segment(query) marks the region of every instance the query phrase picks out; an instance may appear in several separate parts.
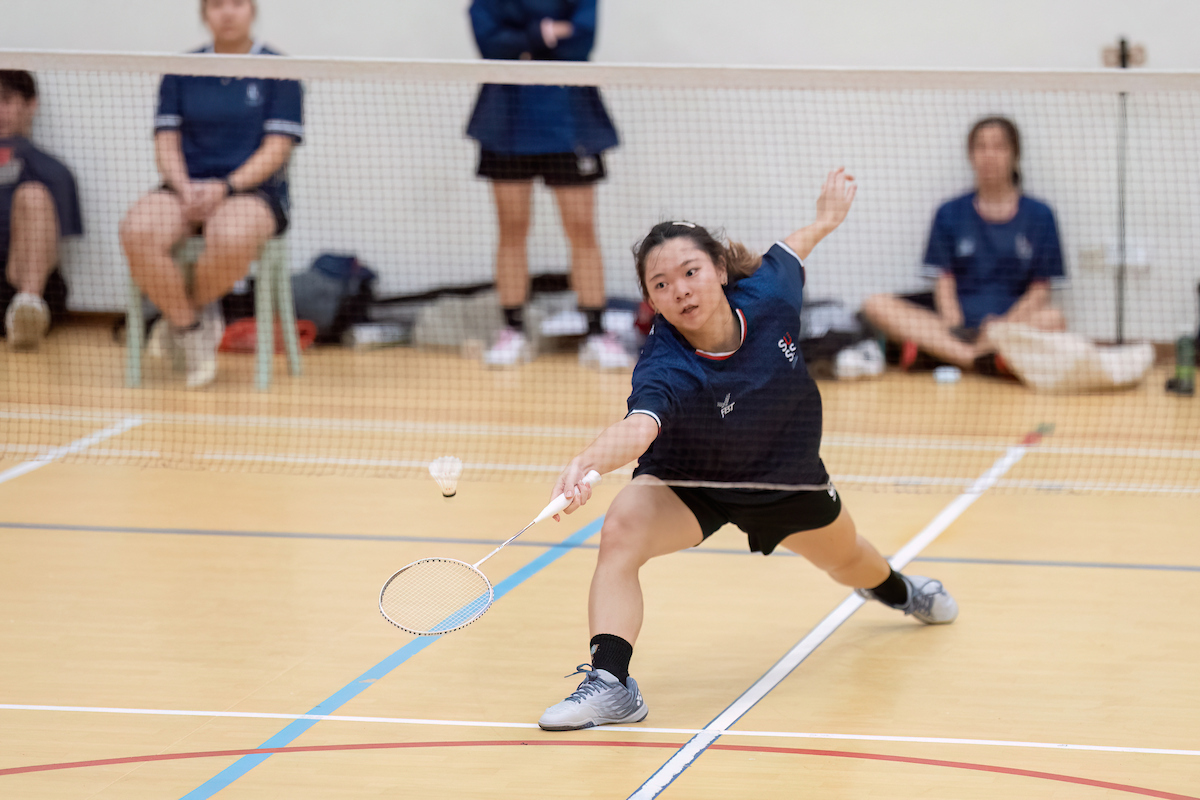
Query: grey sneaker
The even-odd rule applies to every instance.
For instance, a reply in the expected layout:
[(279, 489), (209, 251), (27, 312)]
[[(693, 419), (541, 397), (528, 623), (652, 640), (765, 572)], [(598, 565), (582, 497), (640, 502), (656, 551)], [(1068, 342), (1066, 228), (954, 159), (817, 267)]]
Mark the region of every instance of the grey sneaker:
[[(901, 574), (902, 578), (908, 586), (909, 591), (908, 600), (903, 606), (896, 607), (907, 615), (911, 615), (926, 624), (947, 624), (953, 622), (959, 613), (956, 601), (945, 589), (941, 582), (927, 577)], [(879, 600), (870, 589), (859, 588), (854, 591), (866, 600)]]
[(50, 310), (43, 298), (35, 294), (22, 292), (14, 296), (5, 313), (5, 323), (9, 348), (13, 350), (35, 350), (48, 331), (50, 320)]
[(561, 702), (549, 707), (537, 722), (542, 729), (552, 731), (576, 730), (607, 724), (624, 724), (641, 722), (647, 717), (648, 710), (635, 680), (630, 676), (623, 686), (615, 676), (603, 669), (592, 669), (591, 664), (580, 664), (572, 675), (583, 673), (585, 677), (577, 689)]

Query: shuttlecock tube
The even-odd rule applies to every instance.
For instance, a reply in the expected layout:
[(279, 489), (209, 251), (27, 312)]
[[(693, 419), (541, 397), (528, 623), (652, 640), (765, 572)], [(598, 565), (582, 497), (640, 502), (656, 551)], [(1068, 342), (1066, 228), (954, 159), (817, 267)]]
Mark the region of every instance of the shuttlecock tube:
[(440, 488), (445, 497), (451, 497), (455, 495), (458, 481), (462, 473), (463, 465), (460, 459), (450, 456), (434, 459), (429, 466), (429, 472)]

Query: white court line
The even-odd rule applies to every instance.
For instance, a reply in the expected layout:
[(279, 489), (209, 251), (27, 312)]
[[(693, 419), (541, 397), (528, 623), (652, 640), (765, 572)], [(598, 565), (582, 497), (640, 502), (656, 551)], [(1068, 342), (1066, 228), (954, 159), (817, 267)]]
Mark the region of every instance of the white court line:
[[(650, 800), (657, 797), (711, 745), (754, 706), (776, 687), (866, 602), (856, 594), (851, 594), (758, 680), (669, 759), (630, 796), (629, 800)], [(988, 489), (1029, 451), (1025, 444), (1011, 447), (962, 494), (953, 501), (889, 560), (893, 568), (899, 570), (936, 538)]]
[[(341, 431), (375, 433), (421, 433), (470, 436), (499, 436), (549, 438), (570, 437), (595, 437), (603, 427), (584, 427), (483, 424), (326, 418), (143, 412), (81, 409), (77, 411), (0, 411), (0, 419), (13, 419), (51, 421), (109, 421), (117, 414), (142, 416), (144, 424), (205, 425)], [(823, 438), (823, 444), (832, 447), (964, 451), (986, 453), (1007, 451), (1007, 444), (979, 439), (946, 439), (935, 437), (879, 437), (848, 434), (831, 434)], [(1200, 460), (1200, 450), (1182, 450), (1155, 448), (1129, 448), (1041, 445), (1038, 452), (1072, 455)]]
[[(10, 704), (0, 704), (0, 710), (115, 714), (220, 718), (303, 720), (424, 726), (539, 730), (537, 724), (504, 722), (328, 715), (206, 711)], [(937, 737), (917, 737), (859, 734), (813, 733), (808, 732), (722, 730), (721, 735), (757, 738), (787, 738), (981, 746), (1165, 755), (1200, 756), (1200, 750), (1193, 750), (1034, 742)], [(638, 726), (604, 726), (572, 733), (578, 735), (609, 732), (652, 734), (694, 735), (704, 732), (699, 729), (661, 728)]]
[(0, 483), (7, 482), (69, 455), (83, 451), (100, 442), (123, 433), (141, 424), (144, 420), (139, 416), (129, 416), (120, 422), (109, 426), (69, 444), (51, 449), (35, 458), (0, 473)]

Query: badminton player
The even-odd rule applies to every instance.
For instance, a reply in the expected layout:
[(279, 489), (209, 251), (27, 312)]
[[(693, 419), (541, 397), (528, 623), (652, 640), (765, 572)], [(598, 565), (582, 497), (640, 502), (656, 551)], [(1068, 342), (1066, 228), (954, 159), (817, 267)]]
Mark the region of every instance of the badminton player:
[[(581, 479), (591, 468), (603, 473), (639, 458), (633, 481), (618, 493), (605, 518), (589, 600), (591, 662), (576, 669), (586, 677), (573, 694), (545, 711), (538, 724), (546, 730), (565, 730), (644, 720), (648, 709), (628, 668), (644, 614), (638, 570), (651, 558), (695, 546), (730, 521), (747, 533), (750, 550), (766, 555), (780, 546), (804, 556), (838, 582), (929, 624), (951, 623), (958, 613), (955, 601), (935, 579), (897, 574), (870, 543), (859, 536), (819, 457), (822, 425), (821, 397), (796, 345), (805, 276), (803, 258), (844, 220), (857, 190), (852, 177), (840, 169), (829, 173), (817, 203), (816, 222), (791, 234), (758, 258), (738, 243), (722, 244), (705, 229), (690, 222), (664, 222), (654, 226), (636, 250), (636, 267), (644, 296), (658, 313), (634, 372), (627, 417), (607, 429), (563, 470), (553, 490), (573, 498), (567, 514), (588, 501), (592, 491)], [(686, 481), (723, 486), (719, 488), (674, 485)], [(801, 487), (805, 490), (761, 488), (765, 485)]]
[[(218, 348), (224, 329), (219, 299), (246, 275), (267, 239), (282, 234), (288, 226), (288, 165), (293, 147), (303, 140), (302, 85), (294, 80), (167, 75), (162, 78), (155, 124), (155, 151), (163, 186), (141, 198), (122, 221), (121, 238), (134, 281), (160, 310), (171, 327), (173, 341), (186, 355), (188, 388), (201, 387), (215, 380)], [(213, 37), (213, 43), (196, 52), (249, 55), (279, 55), (253, 37), (252, 29), (257, 13), (256, 0), (200, 0), (200, 12)], [(171, 255), (172, 249), (186, 236), (203, 233), (206, 248), (197, 263), (190, 292)]]

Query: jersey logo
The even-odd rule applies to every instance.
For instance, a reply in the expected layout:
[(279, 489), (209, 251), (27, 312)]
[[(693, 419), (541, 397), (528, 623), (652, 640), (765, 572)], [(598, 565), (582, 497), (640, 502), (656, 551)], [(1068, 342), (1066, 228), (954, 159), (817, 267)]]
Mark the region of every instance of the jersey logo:
[(1019, 233), (1015, 238), (1015, 252), (1019, 259), (1027, 262), (1031, 260), (1033, 256), (1033, 246), (1024, 234)]
[(728, 392), (724, 400), (717, 403), (718, 407), (720, 409), (722, 420), (734, 409), (735, 402), (731, 402), (731, 394)]
[(246, 99), (246, 105), (252, 107), (256, 107), (262, 104), (262, 96), (257, 82), (252, 81), (247, 84)]
[(23, 170), (23, 160), (17, 157), (13, 157), (13, 148), (0, 148), (0, 185), (7, 186), (17, 183)]
[(786, 335), (777, 342), (778, 346), (785, 357), (794, 369), (796, 364), (796, 354), (797, 348), (792, 339), (789, 332), (784, 334)]
[(836, 489), (832, 483), (828, 485), (827, 491), (830, 496), (832, 500), (837, 501), (837, 494)]
[(972, 256), (975, 252), (975, 243), (973, 239), (969, 237), (966, 237), (957, 241), (956, 254), (959, 257), (967, 257)]

